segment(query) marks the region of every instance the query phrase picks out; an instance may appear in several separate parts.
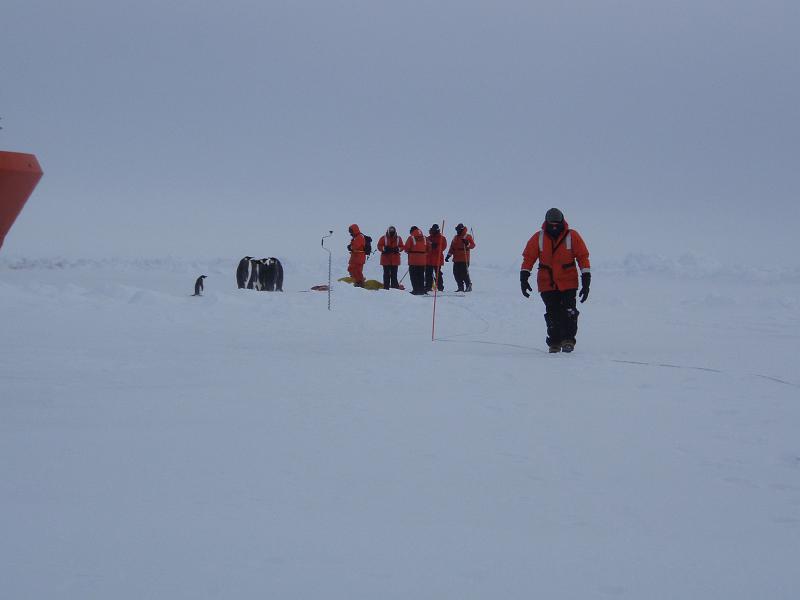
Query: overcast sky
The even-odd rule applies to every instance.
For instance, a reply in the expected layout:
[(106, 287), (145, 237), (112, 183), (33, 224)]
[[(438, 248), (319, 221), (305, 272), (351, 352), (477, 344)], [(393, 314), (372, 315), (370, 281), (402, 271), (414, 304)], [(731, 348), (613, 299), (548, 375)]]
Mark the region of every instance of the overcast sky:
[(725, 262), (797, 264), (794, 241), (800, 220), (800, 3), (795, 0), (551, 1), (225, 1), (4, 0), (0, 12), (0, 149), (36, 153), (46, 174), (5, 243), (3, 254), (42, 256), (241, 256), (246, 254), (317, 258), (320, 236), (330, 227), (344, 247), (347, 225), (356, 221), (376, 238), (391, 223), (403, 231), (447, 218), (447, 235), (458, 220), (474, 227), (479, 246), (475, 259), (514, 262), (549, 206), (562, 207), (570, 223), (584, 235), (596, 260), (640, 251), (672, 256), (691, 251)]

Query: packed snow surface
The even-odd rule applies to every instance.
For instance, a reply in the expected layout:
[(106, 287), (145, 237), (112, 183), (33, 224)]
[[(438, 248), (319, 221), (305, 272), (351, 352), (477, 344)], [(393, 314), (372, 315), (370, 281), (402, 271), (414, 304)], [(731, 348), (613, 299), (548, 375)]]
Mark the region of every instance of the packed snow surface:
[[(572, 355), (546, 354), (542, 301), (520, 295), (516, 260), (504, 266), (473, 266), (474, 293), (437, 299), (437, 341), (430, 342), (433, 298), (335, 285), (330, 313), (325, 293), (302, 291), (327, 280), (327, 264), (286, 265), (285, 294), (235, 290), (235, 260), (0, 261), (0, 536), (0, 594), (3, 598), (134, 599), (148, 598), (505, 599), (555, 598), (714, 599), (795, 599), (800, 589), (800, 279), (797, 272), (769, 273), (699, 265), (690, 257), (673, 261), (635, 256), (595, 269), (591, 296), (582, 309), (577, 349)], [(192, 298), (194, 278), (207, 273), (205, 296)], [(371, 260), (366, 275), (379, 275)], [(446, 286), (454, 288), (448, 264)]]

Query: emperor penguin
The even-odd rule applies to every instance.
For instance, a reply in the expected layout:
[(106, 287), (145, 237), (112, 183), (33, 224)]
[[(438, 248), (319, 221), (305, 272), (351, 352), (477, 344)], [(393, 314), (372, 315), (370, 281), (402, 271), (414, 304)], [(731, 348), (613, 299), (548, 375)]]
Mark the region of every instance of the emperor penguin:
[(258, 285), (260, 274), (260, 260), (251, 258), (249, 262), (250, 263), (249, 278), (246, 286), (248, 290), (249, 289), (259, 289)]
[(248, 278), (250, 265), (250, 261), (252, 260), (252, 256), (246, 256), (240, 260), (236, 273), (237, 286), (240, 290), (246, 287)]

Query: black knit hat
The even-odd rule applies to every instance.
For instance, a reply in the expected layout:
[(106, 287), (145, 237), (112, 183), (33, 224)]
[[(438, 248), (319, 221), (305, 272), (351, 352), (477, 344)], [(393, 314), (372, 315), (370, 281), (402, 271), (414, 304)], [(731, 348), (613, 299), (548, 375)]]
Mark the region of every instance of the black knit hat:
[(437, 233), (441, 232), (440, 231), (440, 228), (438, 224), (433, 224), (428, 232), (432, 234)]
[(550, 222), (562, 222), (564, 219), (564, 215), (559, 209), (555, 208), (550, 208), (547, 212), (545, 216), (545, 221)]
[(465, 225), (464, 227), (463, 223), (459, 223), (455, 228), (455, 231), (459, 234), (463, 231), (465, 230)]

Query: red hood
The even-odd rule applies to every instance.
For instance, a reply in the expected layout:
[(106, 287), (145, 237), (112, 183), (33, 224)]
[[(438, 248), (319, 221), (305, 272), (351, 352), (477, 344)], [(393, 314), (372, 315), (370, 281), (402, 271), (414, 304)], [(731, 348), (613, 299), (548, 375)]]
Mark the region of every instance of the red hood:
[(411, 235), (416, 238), (423, 237), (424, 237), (424, 235), (420, 229), (415, 227), (411, 232)]
[(356, 224), (351, 224), (349, 230), (351, 233), (351, 235), (356, 236), (360, 234), (360, 229), (358, 225)]

